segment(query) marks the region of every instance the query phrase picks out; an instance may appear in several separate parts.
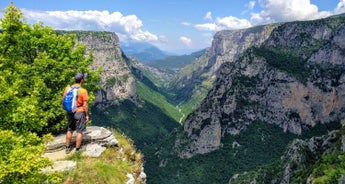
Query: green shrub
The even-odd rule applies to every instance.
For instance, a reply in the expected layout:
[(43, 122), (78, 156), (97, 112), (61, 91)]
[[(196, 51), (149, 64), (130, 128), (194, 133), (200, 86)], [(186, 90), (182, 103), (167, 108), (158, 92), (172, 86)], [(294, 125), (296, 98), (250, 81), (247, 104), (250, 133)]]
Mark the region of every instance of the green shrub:
[(0, 148), (1, 152), (0, 157), (0, 179), (1, 183), (32, 183), (55, 182), (61, 182), (58, 175), (46, 175), (41, 173), (41, 169), (47, 166), (51, 165), (51, 163), (48, 159), (41, 156), (45, 150), (45, 147), (41, 139), (37, 135), (33, 133), (19, 134), (14, 132), (10, 130), (0, 130)]

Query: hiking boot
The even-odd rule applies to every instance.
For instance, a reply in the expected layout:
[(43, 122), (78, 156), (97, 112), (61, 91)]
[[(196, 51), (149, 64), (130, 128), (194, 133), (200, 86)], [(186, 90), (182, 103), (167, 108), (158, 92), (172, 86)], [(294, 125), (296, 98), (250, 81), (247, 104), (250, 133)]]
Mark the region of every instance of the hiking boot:
[(65, 153), (68, 154), (72, 151), (72, 150), (71, 146), (65, 148)]
[(77, 153), (81, 151), (81, 148), (76, 148), (76, 151), (75, 152)]

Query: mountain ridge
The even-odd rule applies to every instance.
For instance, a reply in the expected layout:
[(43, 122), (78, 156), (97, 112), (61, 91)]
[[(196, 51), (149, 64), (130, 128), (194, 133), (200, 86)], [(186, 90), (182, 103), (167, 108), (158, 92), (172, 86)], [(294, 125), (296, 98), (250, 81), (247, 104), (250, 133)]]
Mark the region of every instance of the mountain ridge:
[[(148, 182), (157, 183), (168, 183), (160, 175), (166, 175), (173, 181), (197, 181), (203, 183), (215, 179), (214, 181), (229, 181), (233, 174), (242, 172), (244, 168), (253, 169), (260, 164), (267, 164), (273, 160), (264, 156), (262, 161), (255, 160), (255, 154), (246, 154), (246, 150), (253, 150), (252, 145), (245, 142), (250, 137), (262, 143), (255, 151), (259, 155), (266, 144), (265, 140), (271, 131), (281, 131), (277, 138), (271, 138), (270, 144), (275, 145), (280, 144), (275, 140), (284, 141), (283, 145), (275, 150), (272, 146), (272, 158), (280, 158), (276, 150), (281, 150), (292, 137), (301, 136), (307, 132), (315, 130), (315, 127), (335, 123), (334, 127), (326, 130), (331, 130), (339, 125), (344, 116), (343, 100), (344, 76), (344, 54), (344, 21), (335, 17), (312, 21), (301, 21), (261, 26), (246, 30), (226, 31), (218, 32), (214, 38), (213, 45), (189, 67), (189, 72), (182, 68), (183, 75), (174, 81), (177, 87), (173, 92), (180, 91), (182, 103), (202, 90), (206, 97), (187, 118), (183, 128), (170, 124), (168, 129), (173, 131), (164, 140), (164, 135), (156, 139), (149, 139), (155, 141), (151, 148), (144, 149), (147, 160), (147, 166)], [(240, 166), (242, 169), (231, 168), (233, 171), (225, 171), (221, 168), (212, 166), (215, 161), (225, 159), (221, 156), (227, 155), (238, 160), (238, 164), (248, 163), (236, 154), (238, 152), (251, 157), (254, 165)], [(136, 70), (135, 80), (147, 79), (142, 71), (135, 69), (135, 65), (129, 60), (125, 60), (132, 73)], [(112, 114), (115, 109), (107, 109), (98, 117), (108, 118), (107, 113)], [(138, 109), (132, 109), (132, 118), (136, 118)], [(213, 167), (213, 172), (205, 172), (208, 167)], [(202, 165), (193, 165), (189, 162), (202, 163)], [(229, 174), (219, 176), (216, 172)], [(315, 135), (322, 135), (327, 133), (323, 132)], [(224, 150), (224, 145), (230, 150)], [(220, 163), (230, 163), (224, 160)], [(113, 118), (109, 121), (118, 121)], [(124, 120), (122, 124), (126, 127)], [(148, 82), (148, 86), (153, 85)]]
[[(345, 113), (344, 89), (345, 85), (345, 41), (345, 21), (344, 14), (323, 19), (308, 21), (299, 21), (267, 25), (265, 32), (258, 27), (247, 30), (233, 31), (220, 31), (215, 35), (212, 45), (190, 71), (183, 79), (199, 84), (203, 82), (199, 75), (206, 71), (215, 74), (215, 81), (204, 99), (195, 111), (188, 115), (183, 128), (174, 131), (164, 143), (157, 145), (155, 155), (151, 160), (159, 159), (155, 163), (151, 162), (148, 173), (155, 176), (163, 175), (174, 181), (188, 181), (192, 183), (227, 183), (237, 173), (253, 170), (249, 176), (250, 180), (236, 180), (240, 183), (244, 181), (263, 183), (305, 183), (315, 181), (319, 178), (325, 176), (343, 180), (340, 175), (333, 176), (325, 174), (326, 170), (322, 168), (319, 176), (312, 175), (313, 170), (321, 167), (322, 163), (329, 164), (322, 157), (335, 159), (342, 156), (342, 151), (333, 146), (341, 144), (327, 144), (328, 133), (341, 128)], [(305, 164), (307, 171), (303, 165), (296, 167), (292, 161), (290, 167), (274, 167), (285, 148), (287, 153), (291, 150), (285, 146), (296, 138), (318, 140), (308, 145), (321, 145), (330, 146), (330, 149), (310, 149), (313, 155), (322, 155), (309, 160), (315, 164)], [(268, 168), (263, 174), (253, 169), (260, 165), (264, 168)], [(154, 183), (170, 183), (163, 177)], [(311, 154), (304, 154), (295, 151), (296, 156), (306, 157)], [(234, 40), (247, 42), (238, 45), (234, 44)], [(246, 37), (240, 36), (250, 32), (257, 32)], [(235, 48), (242, 44), (241, 52)], [(221, 163), (222, 167), (217, 167), (215, 163)], [(289, 175), (275, 175), (283, 172)], [(271, 155), (274, 160), (264, 156)], [(343, 173), (341, 169), (335, 172)], [(217, 64), (221, 64), (217, 71)], [(259, 176), (254, 178), (250, 175)], [(273, 135), (278, 137), (269, 137)]]
[[(190, 157), (189, 153), (205, 153), (218, 149), (221, 143), (221, 137), (225, 134), (236, 135), (254, 120), (260, 120), (276, 124), (285, 130), (299, 135), (306, 126), (313, 126), (318, 122), (324, 123), (332, 121), (340, 121), (345, 115), (343, 111), (345, 100), (343, 90), (345, 86), (345, 76), (341, 73), (345, 73), (343, 54), (345, 48), (343, 43), (345, 26), (344, 21), (333, 17), (316, 21), (295, 22), (280, 24), (258, 45), (250, 48), (237, 60), (225, 62), (220, 69), (220, 73), (213, 87), (198, 109), (188, 116), (183, 128), (192, 141), (191, 146), (186, 148), (186, 152), (181, 154)], [(224, 39), (229, 36), (224, 32), (219, 32), (222, 42), (214, 41), (216, 55), (221, 55), (218, 57), (226, 58), (226, 49), (223, 42), (233, 43)], [(325, 72), (332, 69), (333, 73)]]
[(139, 61), (145, 64), (151, 61), (159, 59), (162, 59), (172, 54), (170, 54), (164, 51), (163, 51), (157, 47), (148, 43), (141, 43), (137, 42), (139, 43), (122, 44), (121, 48), (126, 54), (126, 55), (137, 58)]

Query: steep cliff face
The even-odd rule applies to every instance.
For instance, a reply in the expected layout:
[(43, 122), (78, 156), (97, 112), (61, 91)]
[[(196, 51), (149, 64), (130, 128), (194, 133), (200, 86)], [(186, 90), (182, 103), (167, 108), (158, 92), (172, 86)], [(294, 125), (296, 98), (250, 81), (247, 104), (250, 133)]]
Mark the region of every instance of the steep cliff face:
[[(341, 131), (332, 131), (325, 135), (305, 140), (296, 139), (288, 145), (286, 150), (278, 162), (259, 168), (253, 171), (233, 175), (228, 184), (251, 183), (267, 183), (278, 184), (301, 183), (306, 183), (310, 184), (315, 183), (344, 183), (344, 176), (342, 170), (343, 150), (339, 150), (339, 145), (344, 146), (344, 135), (342, 135)], [(326, 171), (329, 163), (333, 169), (333, 175)], [(314, 172), (312, 168), (315, 168), (318, 167), (318, 172)], [(319, 167), (319, 165), (324, 165), (324, 167)]]
[[(208, 153), (221, 147), (221, 139), (226, 134), (237, 135), (250, 124), (256, 121), (262, 121), (272, 124), (276, 124), (284, 130), (297, 134), (301, 134), (303, 130), (312, 127), (318, 123), (326, 123), (343, 119), (345, 115), (345, 22), (344, 15), (325, 19), (313, 21), (284, 23), (274, 26), (261, 27), (260, 36), (253, 34), (249, 40), (257, 40), (253, 43), (243, 44), (248, 42), (243, 36), (243, 30), (238, 35), (239, 47), (234, 40), (234, 33), (228, 32), (221, 32), (216, 35), (212, 47), (212, 54), (209, 60), (219, 64), (223, 63), (219, 71), (219, 75), (213, 87), (198, 109), (187, 118), (183, 130), (187, 134), (188, 140), (177, 140), (175, 145), (181, 150), (180, 157), (190, 157), (196, 154)], [(213, 64), (208, 71), (216, 71), (217, 64)], [(268, 30), (268, 27), (275, 28), (263, 34), (264, 30)]]
[(257, 46), (262, 44), (268, 37), (273, 29), (279, 25), (277, 24), (272, 25), (259, 26), (248, 29), (236, 30), (227, 30), (216, 33), (213, 40), (211, 48), (208, 48), (203, 56), (197, 58), (195, 62), (181, 70), (181, 71), (171, 83), (170, 86), (177, 91), (178, 99), (182, 100), (187, 100), (193, 96), (200, 88), (204, 87), (208, 88), (202, 84), (205, 81), (215, 78), (218, 70), (223, 63), (228, 62), (233, 62), (237, 60), (245, 50), (252, 46)]
[(134, 102), (137, 102), (137, 96), (136, 91), (135, 80), (127, 63), (126, 58), (120, 48), (118, 36), (114, 33), (108, 32), (99, 32), (81, 31), (76, 32), (78, 41), (86, 45), (88, 50), (92, 49), (93, 51), (94, 61), (90, 68), (97, 70), (98, 66), (102, 68), (102, 72), (100, 77), (101, 81), (100, 84), (101, 88), (96, 94), (95, 104), (98, 104), (98, 107), (103, 107), (109, 105), (118, 104), (119, 100), (128, 99)]

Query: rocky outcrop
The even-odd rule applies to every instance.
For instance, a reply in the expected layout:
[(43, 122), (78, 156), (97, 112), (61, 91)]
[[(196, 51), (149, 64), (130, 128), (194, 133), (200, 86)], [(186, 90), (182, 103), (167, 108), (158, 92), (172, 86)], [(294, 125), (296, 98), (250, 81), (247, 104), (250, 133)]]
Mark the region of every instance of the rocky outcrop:
[(99, 108), (104, 107), (110, 105), (118, 104), (119, 100), (128, 99), (137, 104), (137, 96), (136, 91), (135, 80), (127, 63), (126, 58), (120, 47), (119, 38), (115, 33), (107, 32), (78, 31), (76, 33), (78, 42), (85, 44), (88, 50), (92, 50), (94, 59), (93, 63), (91, 66), (92, 69), (96, 70), (100, 67), (102, 68), (102, 72), (100, 76), (100, 85), (101, 89), (95, 93), (96, 98), (94, 102)]
[[(90, 157), (99, 157), (106, 148), (110, 146), (117, 146), (118, 142), (112, 133), (112, 132), (102, 127), (92, 126), (88, 126), (86, 132), (83, 136), (82, 146), (83, 151), (82, 155)], [(68, 160), (64, 160), (67, 156), (64, 149), (65, 148), (66, 134), (60, 134), (51, 141), (46, 144), (46, 150), (43, 156), (48, 158), (54, 162), (53, 166), (51, 167), (44, 168), (42, 172), (46, 173), (56, 171), (66, 171), (71, 170), (75, 168), (77, 164), (75, 161)], [(72, 138), (71, 145), (75, 145), (75, 140), (76, 134), (74, 131)]]
[[(304, 140), (298, 139), (294, 140), (291, 144), (289, 144), (284, 154), (280, 160), (282, 164), (275, 166), (275, 170), (279, 170), (276, 174), (274, 171), (263, 168), (259, 171), (253, 171), (240, 174), (236, 174), (230, 179), (229, 184), (246, 183), (264, 183), (287, 184), (292, 183), (292, 179), (297, 170), (306, 170), (311, 167), (311, 165), (321, 158), (322, 155), (335, 152), (337, 150), (337, 146), (341, 140), (341, 136), (338, 131), (333, 131), (328, 134), (320, 137), (314, 137), (308, 140)], [(313, 178), (309, 176), (309, 181)], [(268, 172), (272, 175), (267, 175)], [(307, 181), (306, 183), (311, 183)]]
[[(82, 148), (81, 155), (85, 157), (98, 157), (109, 147), (118, 146), (118, 140), (116, 139), (111, 131), (105, 128), (96, 126), (88, 126), (86, 131), (83, 135)], [(42, 171), (43, 173), (56, 172), (56, 171), (60, 172), (73, 170), (77, 166), (77, 162), (72, 160), (64, 160), (68, 156), (65, 152), (64, 147), (65, 149), (66, 134), (60, 134), (51, 141), (46, 144), (46, 151), (42, 156), (48, 158), (54, 162), (52, 166), (43, 169)], [(140, 174), (133, 176), (133, 174), (129, 173), (126, 175), (129, 177), (128, 184), (136, 182), (146, 184), (146, 175), (142, 167)], [(75, 145), (76, 134), (74, 131), (72, 138), (71, 145)], [(124, 152), (123, 154), (123, 149), (119, 149), (123, 156), (123, 158), (118, 159), (126, 160)], [(70, 154), (74, 154), (76, 150), (72, 150)]]
[(171, 88), (177, 91), (177, 95), (179, 99), (183, 100), (187, 100), (204, 88), (208, 88), (209, 91), (209, 86), (202, 85), (205, 81), (209, 81), (215, 78), (219, 69), (223, 63), (228, 62), (233, 62), (239, 59), (243, 52), (247, 49), (253, 46), (257, 46), (262, 44), (269, 36), (272, 30), (280, 24), (273, 24), (271, 25), (267, 25), (254, 27), (249, 29), (233, 30), (227, 30), (221, 31), (215, 34), (212, 44), (211, 48), (207, 49), (204, 55), (198, 58), (190, 65), (181, 70), (181, 72), (172, 80), (170, 84)]
[[(239, 44), (233, 41), (234, 33), (226, 32), (221, 32), (216, 35), (212, 46), (213, 50), (209, 61), (215, 61), (209, 68), (217, 69), (216, 64), (224, 62), (219, 71), (219, 75), (213, 87), (198, 109), (188, 116), (184, 125), (184, 131), (187, 135), (187, 140), (177, 140), (175, 145), (180, 151), (180, 157), (187, 158), (197, 154), (203, 154), (218, 149), (221, 145), (221, 138), (227, 134), (235, 135), (240, 133), (250, 124), (256, 121), (262, 121), (280, 126), (285, 131), (300, 134), (303, 130), (314, 126), (318, 123), (327, 123), (333, 121), (339, 121), (345, 117), (345, 48), (343, 41), (345, 34), (345, 23), (343, 15), (326, 19), (311, 21), (286, 23), (268, 27), (275, 28), (263, 34), (263, 26), (259, 31), (264, 37), (251, 36), (243, 37), (244, 31), (238, 31), (237, 38), (243, 46), (233, 46)], [(244, 44), (249, 41), (239, 38), (256, 38), (257, 41), (251, 44)], [(244, 50), (246, 46), (255, 46)]]
[[(83, 143), (84, 147), (86, 147), (91, 144), (91, 145), (95, 144), (101, 146), (116, 146), (118, 143), (111, 131), (105, 128), (96, 126), (88, 126), (86, 131), (83, 135)], [(64, 134), (59, 134), (61, 135), (56, 136), (53, 141), (47, 143), (47, 148), (46, 153), (49, 153), (56, 152), (65, 148), (66, 135)], [(74, 132), (72, 137), (71, 144), (71, 145), (75, 145), (75, 139), (76, 133)]]

